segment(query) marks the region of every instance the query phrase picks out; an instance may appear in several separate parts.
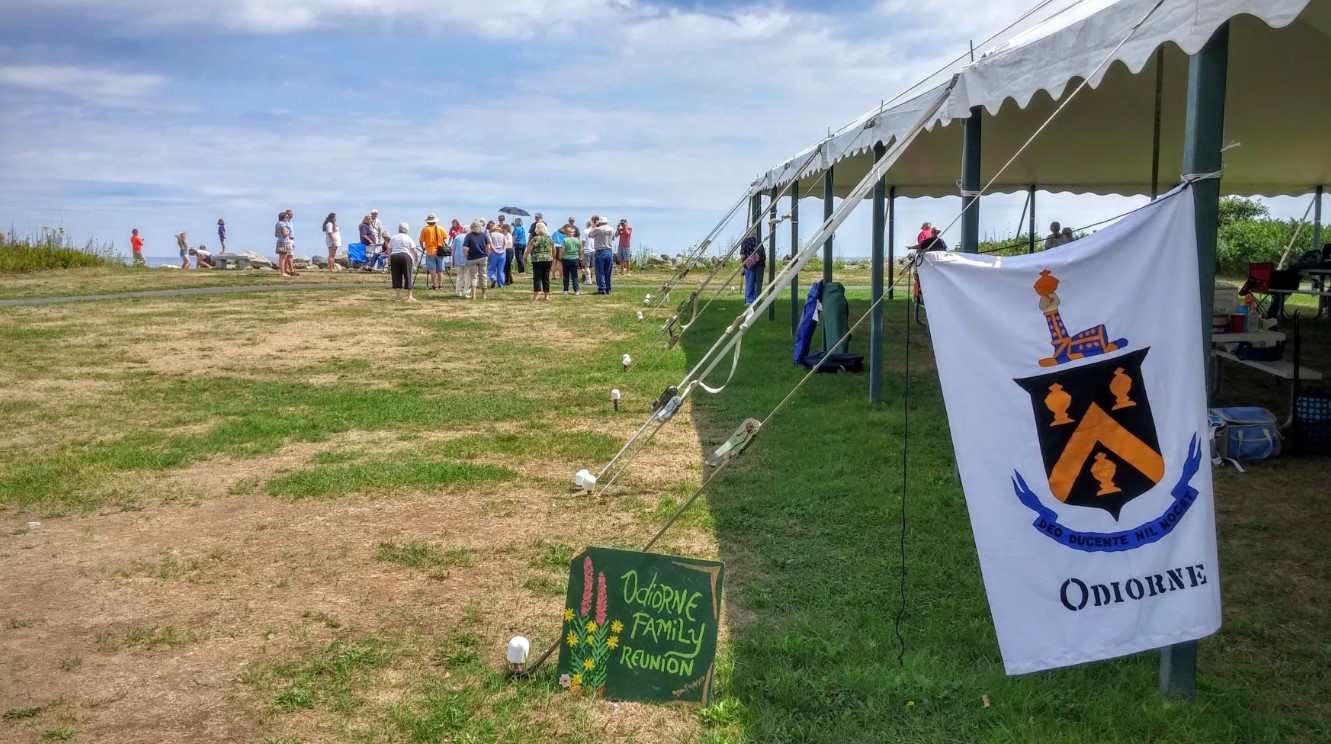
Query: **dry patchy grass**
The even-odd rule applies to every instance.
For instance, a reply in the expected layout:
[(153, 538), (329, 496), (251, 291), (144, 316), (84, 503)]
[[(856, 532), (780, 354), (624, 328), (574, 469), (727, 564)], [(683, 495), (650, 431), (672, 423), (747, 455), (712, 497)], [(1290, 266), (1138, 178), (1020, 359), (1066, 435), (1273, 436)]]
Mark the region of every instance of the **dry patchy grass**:
[[(680, 372), (667, 366), (653, 379), (630, 381), (618, 371), (618, 355), (649, 340), (646, 329), (630, 322), (633, 298), (564, 298), (533, 304), (520, 289), (480, 303), (430, 296), (417, 306), (393, 305), (383, 289), (195, 297), (4, 310), (11, 344), (0, 371), (28, 381), (0, 395), (0, 419), (9, 437), (0, 472), (65, 452), (72, 467), (97, 465), (29, 506), (0, 505), (0, 586), (9, 622), (0, 632), (1, 709), (35, 712), (0, 723), (0, 739), (37, 742), (56, 727), (86, 741), (411, 741), (443, 724), (441, 700), (467, 700), (464, 730), (516, 740), (683, 741), (701, 737), (698, 718), (677, 710), (593, 702), (562, 695), (550, 679), (509, 687), (498, 670), (509, 635), (524, 632), (541, 648), (558, 634), (565, 570), (548, 557), (587, 543), (638, 545), (660, 524), (671, 505), (699, 482), (701, 450), (687, 414), (657, 437), (652, 455), (629, 471), (609, 496), (592, 498), (571, 491), (571, 474), (580, 467), (598, 467), (639, 424), (657, 385)], [(400, 462), (512, 471), (495, 482), (418, 477), (362, 478)], [(717, 550), (704, 519), (686, 520), (667, 547), (714, 558)], [(323, 499), (268, 495), (280, 478), (322, 476)], [(386, 547), (416, 546), (436, 562), (384, 559)], [(625, 410), (616, 416), (607, 403), (611, 384), (626, 389)], [(355, 408), (375, 390), (385, 410)], [(87, 508), (59, 506), (70, 488)], [(263, 446), (238, 446), (248, 436)]]

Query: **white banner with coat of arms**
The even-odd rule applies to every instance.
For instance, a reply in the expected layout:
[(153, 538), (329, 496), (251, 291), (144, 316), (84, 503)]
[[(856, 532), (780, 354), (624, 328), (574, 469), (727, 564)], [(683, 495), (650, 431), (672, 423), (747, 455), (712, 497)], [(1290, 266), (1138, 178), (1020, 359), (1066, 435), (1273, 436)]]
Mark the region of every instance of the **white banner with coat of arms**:
[(1125, 655), (1204, 637), (1219, 629), (1221, 618), (1193, 203), (1190, 189), (1181, 188), (1095, 234), (1042, 253), (1014, 257), (928, 252), (918, 270), (956, 455), (1005, 669), (1020, 674)]

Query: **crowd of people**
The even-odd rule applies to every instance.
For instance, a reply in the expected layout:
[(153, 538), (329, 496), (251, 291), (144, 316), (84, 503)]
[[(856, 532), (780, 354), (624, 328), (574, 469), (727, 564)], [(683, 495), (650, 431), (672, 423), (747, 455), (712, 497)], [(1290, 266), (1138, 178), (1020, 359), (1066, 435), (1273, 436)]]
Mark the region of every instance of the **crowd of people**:
[[(445, 274), (456, 268), (452, 289), (458, 297), (485, 298), (490, 289), (501, 290), (514, 283), (513, 274), (527, 274), (530, 265), (534, 299), (548, 299), (553, 275), (557, 275), (565, 294), (582, 295), (582, 286), (595, 282), (597, 295), (611, 294), (616, 267), (620, 276), (631, 274), (632, 228), (624, 218), (612, 229), (605, 218), (594, 214), (583, 230), (571, 216), (563, 226), (551, 229), (540, 212), (535, 214), (529, 231), (521, 216), (510, 221), (503, 213), (493, 220), (474, 219), (466, 226), (454, 218), (447, 230), (439, 226), (436, 214), (427, 215), (425, 226), (414, 240), (409, 234), (409, 224), (401, 222), (395, 235), (387, 236), (374, 209), (360, 221), (356, 254), (365, 256), (359, 268), (366, 271), (390, 270), (394, 292), (407, 291), (407, 300), (413, 302), (415, 267), (424, 263), (431, 290), (446, 290)], [(330, 214), (323, 225), (330, 259), (340, 250), (340, 237), (335, 214)]]
[[(434, 214), (428, 216), (420, 233), (413, 239), (408, 223), (399, 223), (396, 234), (386, 231), (375, 208), (358, 222), (357, 242), (346, 245), (349, 265), (366, 272), (389, 272), (397, 298), (405, 289), (407, 301), (414, 301), (415, 274), (423, 263), (431, 290), (445, 290), (445, 275), (457, 269), (452, 288), (458, 297), (485, 297), (489, 289), (502, 289), (514, 283), (513, 273), (527, 274), (530, 265), (534, 298), (548, 299), (552, 276), (566, 294), (582, 295), (583, 287), (595, 283), (596, 294), (607, 295), (612, 291), (613, 277), (632, 274), (632, 228), (625, 218), (612, 228), (606, 218), (595, 214), (581, 228), (571, 216), (564, 225), (552, 229), (541, 214), (536, 212), (529, 230), (520, 216), (510, 222), (504, 213), (493, 220), (475, 219), (465, 226), (456, 218), (445, 231)], [(293, 210), (279, 212), (274, 229), (277, 266), (283, 277), (295, 276)], [(344, 244), (336, 213), (328, 213), (321, 227), (327, 255), (327, 271), (342, 270), (337, 260)], [(213, 268), (217, 262), (206, 246), (190, 247), (185, 231), (176, 235), (183, 269), (190, 269), (190, 258), (195, 259), (195, 268)], [(144, 266), (145, 238), (134, 228), (131, 243), (134, 266)], [(227, 231), (224, 219), (218, 219), (217, 235), (222, 254), (226, 252)]]

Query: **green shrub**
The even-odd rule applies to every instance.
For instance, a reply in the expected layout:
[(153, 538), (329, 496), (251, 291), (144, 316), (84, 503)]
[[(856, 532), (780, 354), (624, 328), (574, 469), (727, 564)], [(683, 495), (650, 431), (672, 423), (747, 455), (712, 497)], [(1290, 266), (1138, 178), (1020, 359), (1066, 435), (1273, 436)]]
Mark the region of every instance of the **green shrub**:
[(40, 236), (28, 236), (0, 235), (0, 272), (26, 272), (43, 270), (125, 265), (123, 258), (115, 252), (113, 244), (97, 243), (91, 239), (82, 247), (76, 247), (63, 228), (44, 228)]
[[(1217, 268), (1224, 273), (1244, 275), (1250, 262), (1278, 262), (1293, 236), (1298, 224), (1295, 220), (1256, 219), (1229, 222), (1220, 226), (1217, 243)], [(1291, 253), (1291, 259), (1296, 258), (1308, 249), (1311, 232), (1311, 226), (1305, 226), (1300, 234), (1300, 240)]]

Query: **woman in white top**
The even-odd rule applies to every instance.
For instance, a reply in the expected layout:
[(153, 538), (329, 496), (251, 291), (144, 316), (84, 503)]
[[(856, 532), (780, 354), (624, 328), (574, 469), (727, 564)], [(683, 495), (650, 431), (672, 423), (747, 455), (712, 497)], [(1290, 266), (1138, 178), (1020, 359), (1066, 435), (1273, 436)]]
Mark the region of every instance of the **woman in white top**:
[(507, 258), (508, 237), (496, 223), (492, 222), (487, 225), (490, 243), (488, 276), (496, 288), (504, 288), (504, 270)]
[(327, 217), (322, 227), (326, 237), (326, 244), (328, 252), (328, 271), (336, 271), (340, 268), (336, 262), (336, 255), (341, 245), (340, 238), (340, 234), (335, 213), (330, 213)]
[(417, 244), (409, 235), (410, 229), (408, 223), (401, 223), (398, 228), (398, 233), (388, 241), (389, 257), (389, 264), (392, 280), (392, 286), (395, 291), (394, 301), (401, 300), (401, 290), (405, 284), (408, 302), (417, 302), (413, 296), (415, 266), (419, 261)]

